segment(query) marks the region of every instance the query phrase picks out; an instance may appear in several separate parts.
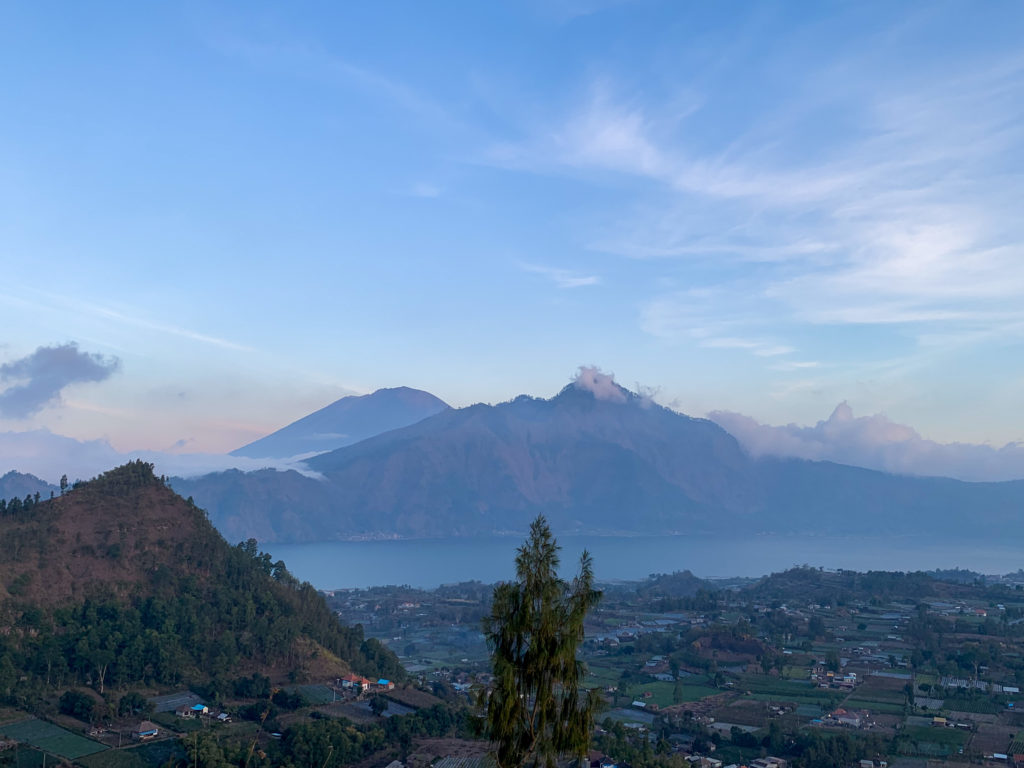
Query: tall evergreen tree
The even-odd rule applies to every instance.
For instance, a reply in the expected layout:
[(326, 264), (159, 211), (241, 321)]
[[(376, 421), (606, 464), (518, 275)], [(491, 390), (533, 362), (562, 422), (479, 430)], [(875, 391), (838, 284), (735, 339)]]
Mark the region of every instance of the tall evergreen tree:
[(488, 735), (496, 744), (496, 758), (500, 768), (519, 768), (523, 766), (553, 768), (560, 756), (579, 757), (585, 755), (589, 746), (597, 695), (581, 688), (586, 668), (577, 658), (577, 650), (584, 637), (584, 621), (587, 611), (598, 602), (602, 594), (593, 587), (592, 559), (585, 550), (581, 557), (578, 575), (569, 583), (558, 577), (559, 548), (543, 515), (531, 524), (529, 537), (516, 556), (516, 580), (495, 587), (491, 614), (483, 619), (483, 629), (490, 649), (495, 682), (488, 701), (485, 724)]

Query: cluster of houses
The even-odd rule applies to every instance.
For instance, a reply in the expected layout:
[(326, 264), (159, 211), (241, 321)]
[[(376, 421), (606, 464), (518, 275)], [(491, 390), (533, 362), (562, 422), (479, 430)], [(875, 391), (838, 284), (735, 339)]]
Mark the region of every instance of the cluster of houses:
[(810, 680), (817, 682), (819, 688), (837, 688), (847, 690), (852, 690), (858, 683), (857, 674), (852, 672), (835, 672), (827, 669), (820, 663), (812, 667), (810, 674)]
[[(788, 762), (784, 759), (771, 756), (758, 758), (745, 765), (734, 764), (724, 765), (722, 760), (708, 756), (696, 755), (689, 755), (683, 759), (692, 768), (788, 768)], [(619, 764), (613, 759), (599, 755), (599, 753), (591, 753), (590, 768), (619, 768)]]
[(771, 756), (757, 758), (742, 766), (735, 763), (723, 766), (723, 761), (715, 758), (696, 755), (692, 755), (684, 759), (690, 764), (691, 768), (788, 768), (788, 762), (784, 759)]
[(232, 721), (230, 717), (226, 712), (213, 712), (204, 704), (198, 703), (193, 705), (183, 707), (175, 711), (176, 716), (183, 719), (193, 719), (206, 718), (224, 723)]
[(812, 725), (839, 726), (858, 729), (870, 727), (873, 723), (869, 720), (870, 714), (867, 710), (851, 711), (841, 708), (839, 708), (830, 713), (823, 719), (816, 719), (811, 721)]
[(710, 622), (704, 614), (666, 613), (659, 618), (624, 622), (610, 633), (601, 632), (593, 633), (593, 628), (588, 626), (587, 637), (588, 643), (598, 648), (615, 648), (623, 642), (630, 642), (645, 634), (673, 631), (682, 631), (688, 628), (706, 626)]
[(354, 691), (358, 694), (376, 692), (381, 692), (393, 690), (395, 686), (394, 682), (383, 678), (374, 681), (358, 675), (351, 674), (337, 681), (337, 683), (341, 688)]

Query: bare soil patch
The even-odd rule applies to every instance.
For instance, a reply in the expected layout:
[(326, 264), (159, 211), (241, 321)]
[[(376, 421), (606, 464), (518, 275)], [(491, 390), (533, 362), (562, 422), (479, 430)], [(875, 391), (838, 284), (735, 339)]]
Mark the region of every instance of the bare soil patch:
[(397, 688), (387, 693), (386, 697), (398, 703), (414, 709), (427, 708), (442, 703), (441, 699), (431, 694), (412, 687)]
[(998, 752), (1005, 752), (1012, 739), (1016, 729), (1008, 726), (1004, 726), (987, 723), (980, 723), (970, 743), (971, 749), (987, 754)]

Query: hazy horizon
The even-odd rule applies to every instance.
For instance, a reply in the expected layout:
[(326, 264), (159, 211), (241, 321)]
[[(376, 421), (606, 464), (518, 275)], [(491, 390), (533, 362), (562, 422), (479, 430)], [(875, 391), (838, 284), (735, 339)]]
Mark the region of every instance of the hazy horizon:
[[(846, 401), (837, 405), (828, 418), (811, 425), (766, 425), (742, 414), (717, 410), (705, 415), (735, 437), (744, 449), (755, 457), (773, 456), (837, 462), (896, 474), (949, 477), (972, 482), (1024, 479), (1024, 446), (1014, 443), (999, 447), (959, 443), (941, 444), (923, 437), (910, 426), (893, 423), (883, 415), (856, 416)], [(159, 474), (188, 477), (231, 469), (251, 471), (267, 468), (296, 471), (314, 477), (318, 474), (302, 463), (310, 454), (255, 458), (218, 453), (152, 450), (117, 451), (106, 439), (82, 441), (43, 430), (0, 433), (0, 475), (9, 470), (29, 473), (55, 484), (62, 473), (74, 479), (87, 479), (125, 461), (140, 458), (154, 463)], [(602, 398), (607, 398), (615, 376), (584, 365), (570, 382)], [(644, 397), (654, 394), (642, 391)]]

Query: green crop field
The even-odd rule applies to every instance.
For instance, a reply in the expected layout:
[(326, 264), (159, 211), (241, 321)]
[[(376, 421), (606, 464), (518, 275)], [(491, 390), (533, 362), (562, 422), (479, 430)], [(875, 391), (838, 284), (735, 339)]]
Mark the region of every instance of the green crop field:
[(991, 699), (979, 697), (977, 698), (965, 698), (947, 697), (944, 702), (944, 708), (953, 711), (967, 712), (981, 714), (998, 714), (1004, 710), (1005, 706)]
[[(634, 698), (655, 703), (662, 708), (677, 703), (675, 694), (677, 685), (671, 682), (653, 681), (639, 685), (634, 684), (629, 686), (626, 691), (628, 695)], [(690, 684), (688, 679), (686, 683), (680, 682), (678, 689), (679, 693), (678, 703), (695, 701), (723, 692), (710, 686)], [(643, 692), (650, 692), (652, 696), (646, 699), (642, 697)]]
[(310, 705), (321, 705), (335, 701), (336, 697), (333, 691), (326, 686), (322, 685), (303, 685), (301, 686), (290, 686), (285, 689), (290, 693), (301, 695)]
[(943, 756), (955, 753), (968, 742), (971, 734), (960, 730), (945, 728), (909, 726), (898, 733), (895, 743), (898, 751), (904, 754), (914, 754), (932, 756)]
[(613, 668), (588, 664), (587, 685), (593, 687), (604, 687), (617, 685), (621, 673), (617, 670)]
[(856, 690), (850, 696), (859, 700), (874, 701), (891, 704), (905, 704), (906, 696), (903, 691), (870, 687), (863, 685), (856, 688)]
[(752, 693), (770, 693), (782, 696), (792, 694), (798, 695), (826, 691), (806, 681), (762, 676), (747, 675), (740, 678), (735, 684), (738, 689), (748, 691)]
[(75, 734), (60, 727), (34, 718), (0, 726), (0, 731), (6, 736), (59, 756), (74, 760), (81, 757), (106, 750), (106, 746), (97, 742)]
[(844, 708), (853, 710), (866, 709), (873, 713), (890, 714), (902, 714), (904, 711), (904, 705), (900, 704), (881, 702), (872, 699), (850, 698), (843, 704)]
[(144, 761), (131, 750), (125, 750), (111, 749), (104, 753), (81, 758), (77, 762), (87, 768), (149, 768), (149, 764)]
[(756, 701), (782, 703), (792, 703), (798, 706), (813, 706), (822, 709), (830, 710), (835, 708), (831, 701), (810, 697), (790, 695), (783, 696), (761, 693), (757, 693), (743, 698)]
[[(1, 753), (4, 761), (7, 761), (1, 764), (16, 766), (19, 768), (40, 768), (46, 764), (45, 759), (45, 753), (36, 749), (24, 746), (21, 746), (13, 750)], [(53, 759), (50, 757), (49, 765), (53, 766)]]
[(82, 758), (76, 761), (87, 768), (158, 768), (168, 763), (172, 757), (184, 757), (184, 751), (179, 740), (162, 740), (124, 749), (116, 750), (112, 749), (102, 754), (96, 754)]
[(941, 744), (947, 744), (955, 746), (963, 746), (970, 738), (970, 732), (964, 730), (944, 727), (937, 727), (907, 726), (899, 734), (916, 741), (928, 741)]
[(752, 694), (751, 698), (762, 701), (783, 701), (794, 702), (798, 704), (816, 704), (829, 709), (836, 707), (845, 694), (841, 692), (822, 688), (803, 682), (782, 680), (777, 678), (753, 677), (746, 677), (737, 683), (737, 688)]

